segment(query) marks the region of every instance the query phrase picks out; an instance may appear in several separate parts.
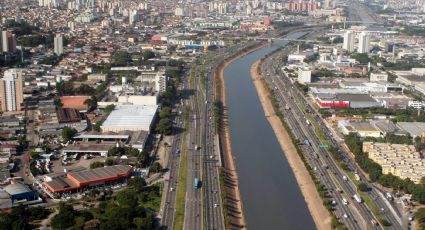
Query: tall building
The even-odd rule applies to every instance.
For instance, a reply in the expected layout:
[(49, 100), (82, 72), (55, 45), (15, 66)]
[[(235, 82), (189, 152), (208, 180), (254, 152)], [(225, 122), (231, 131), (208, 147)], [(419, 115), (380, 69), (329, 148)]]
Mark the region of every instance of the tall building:
[(21, 111), (21, 104), (23, 101), (23, 84), (22, 71), (15, 69), (9, 69), (4, 72), (4, 78), (0, 80), (0, 95), (1, 111)]
[(132, 11), (130, 11), (129, 19), (129, 23), (130, 25), (134, 25), (137, 21), (138, 23), (139, 18), (138, 11), (134, 10)]
[(16, 36), (10, 31), (1, 31), (0, 38), (0, 51), (5, 52), (16, 52)]
[(61, 34), (57, 34), (56, 36), (55, 34), (54, 41), (54, 53), (59, 56), (63, 54), (64, 53), (63, 48), (63, 36)]
[(359, 36), (359, 43), (357, 52), (360, 53), (368, 53), (369, 51), (369, 49), (370, 35), (365, 32), (362, 32)]
[(353, 52), (354, 50), (354, 44), (355, 40), (354, 33), (351, 31), (346, 31), (345, 35), (344, 33), (343, 49), (348, 51), (349, 52)]

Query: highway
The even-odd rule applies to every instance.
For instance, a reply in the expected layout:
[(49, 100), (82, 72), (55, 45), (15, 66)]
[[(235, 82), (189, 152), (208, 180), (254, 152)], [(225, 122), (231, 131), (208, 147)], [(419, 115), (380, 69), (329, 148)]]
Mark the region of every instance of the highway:
[[(192, 98), (190, 105), (190, 111), (189, 116), (190, 120), (189, 127), (189, 136), (188, 149), (187, 164), (186, 195), (185, 212), (184, 225), (184, 229), (189, 229), (193, 230), (202, 229), (202, 205), (202, 190), (193, 186), (196, 177), (199, 181), (202, 177), (201, 156), (197, 148), (198, 144), (200, 141), (201, 132), (201, 127), (199, 123), (200, 111), (198, 103), (198, 98), (199, 90), (193, 89), (194, 94), (191, 96)], [(195, 86), (199, 84), (199, 78), (196, 73), (194, 78)], [(194, 66), (195, 70), (200, 67)]]
[[(337, 204), (341, 204), (342, 199), (338, 191), (343, 191), (346, 199), (350, 201), (350, 205), (352, 212), (348, 212), (351, 210), (339, 210), (346, 212), (347, 216), (361, 216), (360, 220), (355, 220), (353, 224), (349, 219), (344, 221), (350, 229), (356, 229), (356, 222), (360, 222), (366, 224), (370, 227), (372, 220), (377, 221), (367, 206), (363, 203), (358, 203), (352, 199), (353, 195), (357, 193), (357, 189), (353, 182), (348, 179), (347, 181), (343, 180), (343, 176), (347, 176), (328, 155), (330, 154), (324, 149), (320, 147), (320, 142), (312, 127), (307, 124), (304, 113), (296, 102), (294, 96), (301, 98), (308, 111), (315, 111), (309, 105), (303, 95), (295, 88), (287, 77), (281, 77), (278, 75), (285, 75), (279, 70), (273, 69), (273, 63), (276, 63), (276, 60), (281, 60), (281, 56), (276, 56), (267, 60), (263, 66), (263, 70), (268, 70), (264, 73), (270, 85), (274, 88), (282, 107), (287, 105), (292, 109), (289, 111), (283, 111), (289, 125), (292, 129), (299, 140), (302, 142), (306, 139), (310, 140), (311, 146), (303, 146), (307, 153), (307, 159), (310, 159), (312, 168), (317, 167), (316, 175), (325, 185), (329, 186), (329, 190), (332, 194), (334, 199), (340, 200)], [(390, 207), (387, 206), (387, 202), (377, 192), (374, 188), (370, 195), (373, 201), (380, 210), (385, 210), (380, 214), (393, 224), (389, 229), (403, 229), (399, 225), (396, 217), (392, 215), (392, 212), (387, 211)], [(325, 125), (318, 114), (312, 114), (326, 134), (331, 143), (341, 149), (341, 146), (335, 144), (330, 132)], [(308, 153), (317, 153), (319, 158), (315, 160), (308, 157)], [(348, 165), (351, 169), (356, 168), (356, 164), (352, 163)], [(326, 166), (327, 170), (319, 170)], [(365, 178), (361, 178), (363, 182), (367, 182)], [(368, 187), (373, 187), (370, 183)], [(349, 160), (349, 157), (344, 158)], [(344, 155), (348, 156), (346, 152)]]
[[(176, 191), (178, 180), (180, 161), (179, 154), (176, 154), (177, 150), (181, 148), (181, 141), (184, 129), (183, 124), (183, 115), (178, 112), (179, 111), (183, 112), (183, 104), (179, 104), (174, 110), (174, 119), (173, 123), (177, 124), (173, 128), (173, 133), (174, 137), (169, 152), (168, 170), (169, 170), (168, 176), (165, 180), (166, 193), (165, 196), (165, 204), (162, 205), (160, 227), (161, 225), (161, 229), (172, 229), (174, 225), (175, 210), (176, 198)], [(184, 98), (186, 104), (189, 93), (186, 89), (188, 88), (188, 80), (186, 74), (183, 78), (183, 84), (179, 88), (180, 91), (184, 92), (183, 98)]]

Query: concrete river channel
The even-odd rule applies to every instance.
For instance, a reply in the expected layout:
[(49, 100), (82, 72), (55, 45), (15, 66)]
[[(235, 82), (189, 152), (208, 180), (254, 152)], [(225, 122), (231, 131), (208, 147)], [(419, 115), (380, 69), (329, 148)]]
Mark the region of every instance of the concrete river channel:
[[(246, 220), (248, 229), (289, 229), (300, 230), (316, 228), (305, 201), (291, 168), (270, 125), (265, 116), (255, 88), (251, 80), (250, 69), (253, 63), (273, 51), (288, 44), (289, 40), (276, 40), (272, 45), (264, 47), (233, 62), (225, 69), (224, 76), (226, 87), (228, 118), (228, 124), (230, 129), (232, 149), (235, 159)], [(301, 37), (304, 33), (292, 33), (286, 37), (293, 40)]]

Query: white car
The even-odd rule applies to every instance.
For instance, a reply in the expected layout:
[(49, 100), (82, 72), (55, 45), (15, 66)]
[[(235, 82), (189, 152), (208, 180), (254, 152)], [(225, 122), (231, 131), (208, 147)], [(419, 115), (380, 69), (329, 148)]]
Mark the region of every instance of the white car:
[(214, 204), (214, 208), (217, 208), (218, 206), (218, 204)]
[(344, 218), (348, 218), (348, 215), (346, 214), (343, 215)]

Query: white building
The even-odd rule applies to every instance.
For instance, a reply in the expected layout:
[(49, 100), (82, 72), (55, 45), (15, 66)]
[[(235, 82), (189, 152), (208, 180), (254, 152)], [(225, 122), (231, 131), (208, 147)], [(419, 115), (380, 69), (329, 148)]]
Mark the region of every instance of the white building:
[(368, 33), (364, 32), (361, 32), (359, 36), (359, 43), (357, 52), (360, 53), (368, 53), (369, 51), (370, 35)]
[(307, 68), (300, 67), (299, 69), (298, 67), (298, 81), (300, 84), (311, 83), (311, 70)]
[(355, 36), (354, 36), (355, 34), (351, 31), (346, 31), (345, 35), (344, 33), (343, 49), (348, 51), (349, 52), (354, 52), (354, 48)]
[(174, 12), (175, 14), (175, 16), (184, 16), (184, 12), (183, 8), (179, 7), (177, 7)]
[(135, 24), (139, 19), (139, 16), (137, 11), (135, 10), (134, 10), (130, 12), (129, 19), (129, 24), (131, 25)]
[(59, 56), (63, 54), (64, 53), (63, 46), (63, 36), (61, 34), (57, 34), (56, 36), (55, 34), (54, 41), (54, 53)]
[(151, 96), (152, 95), (123, 95), (118, 97), (118, 104), (124, 104), (143, 105), (157, 105), (158, 99), (159, 98), (155, 95)]
[(116, 107), (111, 113), (101, 126), (102, 132), (106, 132), (135, 131), (143, 131), (150, 132), (155, 119), (156, 114), (158, 107), (157, 105), (121, 105)]
[(0, 82), (0, 101), (2, 111), (21, 111), (21, 105), (20, 105), (23, 101), (23, 85), (22, 72), (16, 69), (9, 69), (4, 72), (4, 78)]
[(387, 82), (388, 80), (388, 74), (383, 72), (381, 73), (371, 73), (370, 76), (370, 81), (373, 82), (383, 81)]

